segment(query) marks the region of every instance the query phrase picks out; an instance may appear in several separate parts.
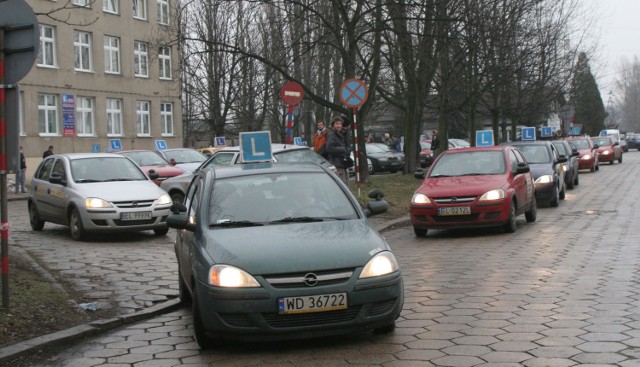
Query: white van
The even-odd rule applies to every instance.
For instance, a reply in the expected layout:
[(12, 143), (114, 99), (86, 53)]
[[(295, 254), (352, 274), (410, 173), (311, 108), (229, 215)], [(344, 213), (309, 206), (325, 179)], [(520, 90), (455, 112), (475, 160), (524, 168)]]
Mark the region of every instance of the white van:
[(619, 143), (620, 143), (621, 137), (620, 131), (616, 129), (605, 129), (600, 131), (599, 136), (610, 136), (614, 137), (615, 141)]

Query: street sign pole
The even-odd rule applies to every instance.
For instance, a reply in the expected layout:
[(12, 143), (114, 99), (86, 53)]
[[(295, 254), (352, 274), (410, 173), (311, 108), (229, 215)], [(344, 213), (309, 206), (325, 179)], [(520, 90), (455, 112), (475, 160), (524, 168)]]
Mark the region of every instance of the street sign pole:
[(8, 219), (8, 208), (7, 169), (7, 164), (6, 107), (6, 93), (5, 76), (4, 29), (0, 26), (0, 187), (1, 203), (0, 216), (1, 254), (0, 254), (2, 269), (2, 303), (3, 309), (8, 310), (9, 306), (9, 272), (8, 249), (9, 228)]
[(287, 117), (286, 130), (286, 134), (285, 143), (288, 144), (292, 144), (293, 124), (293, 116), (294, 106), (292, 105), (288, 105)]
[(354, 169), (355, 169), (357, 188), (358, 192), (358, 197), (362, 196), (361, 195), (360, 186), (359, 153), (358, 145), (357, 124), (357, 109), (353, 107), (353, 125), (355, 145), (355, 151), (354, 155), (355, 159), (355, 165)]
[(360, 170), (358, 145), (357, 128), (357, 108), (361, 107), (366, 101), (368, 97), (368, 88), (362, 80), (356, 79), (348, 79), (342, 83), (339, 94), (341, 100), (344, 105), (353, 109), (353, 125), (355, 145), (355, 150), (354, 154), (355, 160), (355, 166), (356, 180), (358, 191), (358, 197), (361, 197), (360, 186)]

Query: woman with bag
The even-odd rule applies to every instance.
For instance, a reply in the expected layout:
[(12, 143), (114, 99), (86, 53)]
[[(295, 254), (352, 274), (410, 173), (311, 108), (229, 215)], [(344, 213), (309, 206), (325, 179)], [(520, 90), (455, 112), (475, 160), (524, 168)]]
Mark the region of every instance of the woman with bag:
[(343, 127), (344, 121), (341, 117), (334, 117), (331, 122), (329, 130), (327, 134), (326, 147), (327, 147), (328, 159), (337, 169), (338, 175), (345, 184), (348, 185), (348, 175), (347, 170), (350, 166), (348, 162), (351, 161), (351, 166), (353, 162), (350, 157), (351, 148), (350, 150), (348, 129)]

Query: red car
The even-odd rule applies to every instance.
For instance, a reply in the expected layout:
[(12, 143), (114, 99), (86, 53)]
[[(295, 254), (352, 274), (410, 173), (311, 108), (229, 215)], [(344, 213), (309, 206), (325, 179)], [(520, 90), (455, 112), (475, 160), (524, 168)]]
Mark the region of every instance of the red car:
[(577, 149), (579, 154), (578, 158), (579, 170), (588, 169), (592, 172), (599, 170), (599, 163), (597, 151), (591, 138), (586, 136), (577, 136), (573, 137), (567, 137), (565, 140), (569, 142), (572, 147)]
[(598, 160), (602, 162), (607, 162), (612, 165), (614, 164), (616, 159), (620, 163), (622, 163), (623, 150), (619, 143), (611, 136), (600, 136), (591, 138), (594, 144), (599, 147), (597, 148), (598, 154)]
[(124, 151), (118, 151), (117, 153), (127, 156), (140, 166), (146, 173), (149, 176), (152, 170), (160, 176), (156, 179), (153, 181), (159, 186), (165, 179), (183, 174), (185, 171), (172, 165), (163, 158), (154, 152), (149, 150), (126, 150)]
[(419, 155), (420, 165), (423, 169), (429, 166), (433, 163), (433, 152), (431, 149), (431, 140), (420, 140), (419, 142), (421, 150)]
[(490, 147), (473, 147), (447, 150), (439, 155), (425, 176), (424, 172), (415, 174), (417, 178), (424, 178), (422, 185), (416, 190), (411, 200), (410, 215), (415, 234), (420, 237), (426, 236), (428, 229), (460, 228), (471, 227), (502, 226), (506, 232), (514, 232), (516, 228), (516, 217), (521, 214), (525, 214), (527, 222), (535, 222), (537, 215), (534, 181), (526, 160), (519, 150), (512, 146), (492, 146)]

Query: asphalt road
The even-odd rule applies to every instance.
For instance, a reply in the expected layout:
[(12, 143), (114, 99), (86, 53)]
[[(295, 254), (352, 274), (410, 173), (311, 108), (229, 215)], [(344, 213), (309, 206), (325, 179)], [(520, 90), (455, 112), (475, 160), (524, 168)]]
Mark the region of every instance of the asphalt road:
[[(545, 366), (556, 367), (582, 365), (605, 366), (640, 366), (640, 276), (638, 269), (640, 254), (640, 232), (637, 226), (640, 208), (640, 152), (625, 152), (623, 164), (602, 165), (599, 172), (580, 171), (580, 186), (569, 192), (558, 208), (539, 208), (537, 223), (526, 223), (523, 216), (519, 217), (516, 234), (504, 234), (498, 229), (459, 231), (430, 231), (427, 238), (416, 238), (409, 225), (384, 232), (402, 267), (405, 285), (405, 305), (395, 332), (388, 334), (361, 333), (347, 336), (277, 343), (228, 343), (214, 350), (201, 352), (192, 338), (190, 310), (184, 308), (58, 348), (24, 365), (55, 366), (282, 366)], [(47, 224), (43, 233), (29, 230), (24, 202), (10, 202), (12, 219), (11, 242), (37, 256), (46, 266), (59, 272), (103, 307), (113, 307), (121, 313), (134, 312), (177, 295), (176, 268), (170, 236), (157, 237), (149, 233), (102, 238), (91, 242), (73, 242), (64, 228)]]

